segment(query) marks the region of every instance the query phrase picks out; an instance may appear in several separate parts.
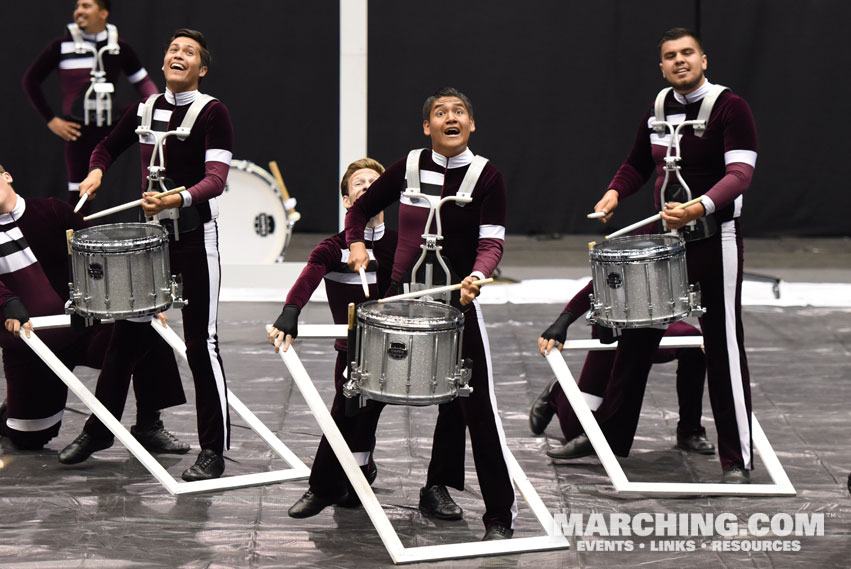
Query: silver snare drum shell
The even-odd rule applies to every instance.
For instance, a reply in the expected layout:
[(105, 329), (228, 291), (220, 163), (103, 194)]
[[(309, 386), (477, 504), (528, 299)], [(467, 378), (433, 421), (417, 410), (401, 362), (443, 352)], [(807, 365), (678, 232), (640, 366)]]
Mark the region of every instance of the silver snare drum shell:
[(151, 315), (168, 309), (173, 304), (167, 232), (160, 225), (140, 223), (120, 223), (96, 226), (76, 231), (70, 240), (72, 263), (72, 279), (69, 309), (81, 316), (105, 319), (118, 319)]
[(283, 261), (295, 221), (290, 220), (283, 201), (280, 189), (274, 177), (268, 172), (250, 161), (232, 160), (224, 192), (216, 198), (219, 210), (217, 221), (219, 233), (219, 245), (222, 264), (268, 264)]
[(699, 295), (692, 291), (688, 283), (685, 256), (685, 243), (680, 237), (672, 235), (642, 235), (615, 238), (595, 245), (590, 252), (594, 292), (588, 321), (615, 328), (636, 328), (667, 324), (685, 318), (692, 312), (703, 314), (699, 304)]
[(464, 318), (459, 309), (440, 303), (418, 300), (402, 300), (397, 302), (380, 303), (373, 301), (362, 303), (357, 309), (357, 361), (351, 375), (354, 391), (364, 398), (395, 404), (418, 406), (445, 403), (460, 395), (469, 395), (471, 389), (467, 385), (468, 372), (461, 364), (462, 337)]

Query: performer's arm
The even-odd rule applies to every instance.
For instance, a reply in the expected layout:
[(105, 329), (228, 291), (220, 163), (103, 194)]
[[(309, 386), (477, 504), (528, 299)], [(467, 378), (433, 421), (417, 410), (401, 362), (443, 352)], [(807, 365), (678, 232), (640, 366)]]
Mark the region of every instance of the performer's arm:
[(42, 82), (59, 66), (60, 56), (60, 41), (54, 41), (47, 46), (25, 72), (22, 83), (25, 92), (30, 102), (47, 124), (48, 128), (55, 134), (66, 141), (76, 141), (80, 134), (80, 124), (67, 121), (56, 115), (49, 104), (42, 89)]
[(80, 194), (88, 193), (92, 199), (101, 184), (103, 175), (116, 158), (138, 140), (136, 133), (135, 135), (137, 106), (133, 105), (126, 109), (119, 121), (107, 137), (102, 140), (95, 148), (90, 158), (89, 173), (79, 186)]
[(402, 189), (401, 184), (405, 176), (405, 160), (400, 160), (389, 167), (370, 187), (369, 191), (360, 196), (347, 213), (345, 221), (346, 242), (350, 250), (348, 265), (355, 272), (368, 264), (369, 260), (364, 241), (364, 229), (370, 219), (399, 199)]
[(277, 318), (268, 333), (268, 339), (274, 346), (277, 353), (283, 344), (283, 350), (286, 351), (298, 335), (298, 316), (332, 265), (340, 263), (339, 245), (329, 239), (323, 242), (312, 251), (307, 264), (290, 290), (281, 313)]
[(221, 103), (217, 101), (209, 104), (203, 115), (203, 122), (201, 126), (205, 133), (205, 175), (203, 179), (179, 194), (183, 201), (182, 206), (187, 207), (193, 204), (202, 203), (222, 194), (224, 190), (232, 158), (233, 132), (231, 120), (227, 107)]
[(475, 280), (487, 278), (494, 273), (501, 259), (504, 247), (506, 204), (507, 200), (506, 191), (503, 178), (500, 172), (489, 168), (486, 172), (488, 177), (479, 181), (480, 187), (485, 188), (480, 209), (476, 257), (470, 275), (463, 280), (460, 295), (460, 304), (465, 306), (474, 300), (480, 291), (478, 286), (471, 284)]
[(159, 92), (159, 90), (140, 61), (136, 53), (129, 44), (119, 39), (122, 69), (127, 77), (129, 82), (134, 86), (142, 98), (146, 98)]
[(566, 340), (568, 327), (583, 314), (585, 314), (590, 308), (590, 299), (589, 295), (593, 292), (593, 282), (589, 281), (587, 285), (570, 300), (562, 312), (552, 324), (543, 332), (539, 338), (538, 343), (539, 350), (542, 355), (548, 355), (554, 346), (561, 351)]
[(647, 122), (650, 116), (648, 112), (641, 121), (635, 137), (632, 148), (625, 161), (609, 184), (603, 197), (594, 207), (595, 212), (604, 211), (608, 214), (599, 220), (605, 223), (610, 219), (614, 210), (621, 199), (636, 192), (653, 175), (654, 165), (647, 127)]

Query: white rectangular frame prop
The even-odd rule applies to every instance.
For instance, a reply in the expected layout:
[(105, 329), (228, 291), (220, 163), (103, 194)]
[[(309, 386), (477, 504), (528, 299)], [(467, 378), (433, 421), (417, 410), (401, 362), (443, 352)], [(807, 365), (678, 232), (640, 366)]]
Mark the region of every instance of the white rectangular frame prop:
[[(183, 482), (174, 478), (97, 399), (92, 393), (33, 332), (29, 338), (22, 334), (21, 338), (116, 437), (171, 495), (189, 494), (260, 485), (307, 478), (310, 473), (309, 468), (277, 437), (228, 389), (229, 404), (290, 468), (279, 470), (231, 476), (210, 480)], [(185, 345), (171, 328), (164, 327), (155, 319), (151, 323), (171, 347), (185, 358)], [(56, 328), (70, 325), (70, 317), (66, 315), (32, 318), (34, 328)]]
[[(481, 541), (413, 547), (404, 546), (363, 474), (340, 431), (292, 346), (287, 352), (280, 351), (280, 356), (302, 394), (358, 496), (384, 545), (395, 564), (551, 550), (570, 548), (565, 535), (554, 534), (555, 527), (553, 518), (510, 451), (508, 455), (509, 471), (513, 481), (543, 527), (547, 535), (498, 541)], [(299, 337), (304, 339), (311, 331), (320, 337), (345, 336), (347, 327), (340, 325), (330, 326), (300, 327)]]
[[(769, 484), (678, 483), (642, 482), (629, 481), (600, 428), (565, 361), (562, 352), (553, 349), (546, 358), (570, 403), (613, 485), (616, 492), (628, 494), (710, 495), (751, 496), (779, 496), (796, 495), (796, 491), (781, 464), (754, 414), (752, 414), (752, 435), (754, 447), (759, 454), (773, 483)], [(660, 347), (674, 348), (683, 347), (700, 347), (704, 341), (700, 336), (685, 337), (666, 337), (661, 340)], [(603, 344), (596, 340), (575, 340), (565, 342), (564, 349), (604, 350), (616, 349), (617, 343)]]

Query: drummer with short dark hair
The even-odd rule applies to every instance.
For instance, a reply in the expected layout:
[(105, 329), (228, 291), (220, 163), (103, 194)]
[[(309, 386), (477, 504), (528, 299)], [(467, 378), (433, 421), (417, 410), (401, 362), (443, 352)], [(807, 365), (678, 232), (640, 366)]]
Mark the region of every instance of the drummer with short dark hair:
[[(394, 259), (393, 278), (397, 284), (414, 278), (410, 274), (421, 252), (422, 237), (430, 209), (428, 203), (469, 191), (469, 203), (449, 203), (442, 207), (443, 255), (456, 274), (464, 276), (458, 305), (464, 312), (463, 357), (473, 359), (473, 368), (469, 383), (473, 390), (471, 395), (440, 405), (427, 481), (420, 493), (420, 509), (424, 514), (442, 519), (462, 519), (462, 510), (452, 499), (446, 487), (464, 488), (464, 473), (457, 470), (459, 457), (462, 464), (467, 440), (462, 436), (464, 423), (469, 429), (476, 469), (486, 510), (483, 519), (486, 530), (484, 540), (511, 538), (517, 509), (514, 491), (507, 464), (507, 447), (496, 404), (488, 341), (481, 309), (476, 298), (480, 289), (472, 282), (493, 274), (502, 256), (507, 196), (502, 173), (485, 159), (474, 155), (468, 147), (468, 140), (475, 127), (472, 104), (466, 95), (454, 88), (442, 88), (427, 98), (423, 107), (423, 133), (430, 137), (432, 148), (412, 151), (408, 157), (393, 164), (353, 206), (346, 217), (346, 237), (350, 252), (349, 265), (354, 271), (369, 264), (364, 232), (368, 219), (399, 201), (399, 245)], [(416, 200), (401, 195), (413, 182), (420, 195)], [(472, 169), (470, 185), (462, 183)]]
[[(276, 349), (287, 350), (298, 333), (298, 318), (302, 308), (306, 305), (312, 294), (323, 280), (333, 320), (337, 324), (346, 324), (348, 319), (348, 304), (361, 304), (366, 298), (359, 274), (351, 270), (346, 263), (348, 255), (344, 231), (326, 239), (314, 248), (303, 271), (288, 292), (284, 308), (267, 336)], [(348, 341), (341, 338), (334, 342), (337, 357), (334, 376), (335, 394), (331, 409), (331, 415), (349, 446), (368, 481), (372, 483), (377, 475), (377, 469), (372, 455), (375, 445), (374, 433), (382, 406), (371, 402), (361, 412), (347, 415), (343, 385), (346, 380)], [(324, 435), (318, 447), (311, 471), (309, 490), (289, 509), (289, 516), (297, 518), (311, 517), (332, 504), (347, 506), (357, 505), (358, 499), (352, 488), (348, 486), (341, 466)], [(365, 270), (370, 298), (375, 299), (389, 287), (393, 259), (397, 244), (397, 233), (385, 227), (382, 211), (367, 222), (365, 240), (370, 261)], [(341, 181), (340, 190), (344, 206), (349, 209), (358, 198), (365, 193), (384, 171), (384, 166), (369, 157), (350, 163)]]
[[(147, 168), (151, 182), (157, 173), (149, 167), (156, 143), (161, 142), (166, 132), (181, 129), (182, 134), (170, 136), (163, 147), (165, 176), (159, 186), (145, 181), (142, 205), (145, 215), (158, 217), (169, 233), (169, 252), (172, 272), (183, 276), (183, 297), (188, 301), (182, 310), (187, 357), (195, 384), (198, 432), (201, 451), (195, 464), (183, 473), (183, 479), (189, 481), (217, 478), (225, 471), (223, 453), (229, 445), (230, 428), (225, 377), (217, 335), (218, 301), (221, 277), (216, 219), (218, 212), (216, 197), (224, 191), (232, 155), (233, 134), (229, 111), (223, 103), (199, 91), (199, 84), (209, 70), (211, 57), (204, 34), (184, 28), (176, 31), (167, 44), (163, 65), (167, 88), (164, 94), (150, 97), (125, 113), (110, 135), (97, 146), (91, 158), (89, 175), (80, 185), (80, 194), (93, 194), (100, 187), (103, 174), (119, 155), (139, 141), (143, 171)], [(101, 386), (109, 403), (104, 403), (119, 416), (127, 394), (126, 375)], [(140, 332), (140, 323), (122, 321), (116, 328), (128, 336), (122, 345), (132, 345)], [(94, 438), (107, 437), (108, 430), (93, 416), (85, 428)], [(161, 197), (154, 195), (164, 186), (186, 186), (180, 193)], [(88, 456), (94, 447), (79, 449)], [(137, 126), (147, 134), (136, 135)]]
[[(697, 33), (685, 28), (673, 28), (663, 33), (657, 48), (661, 59), (660, 68), (670, 87), (662, 91), (643, 116), (630, 153), (593, 210), (605, 213), (604, 222), (611, 218), (620, 200), (637, 192), (653, 174), (657, 174), (653, 200), (668, 230), (678, 230), (686, 240), (686, 257), (689, 282), (699, 286), (705, 314), (700, 320), (707, 360), (708, 388), (718, 436), (718, 450), (723, 472), (722, 483), (748, 483), (753, 463), (750, 385), (741, 311), (743, 248), (740, 220), (744, 192), (751, 183), (757, 156), (757, 133), (753, 116), (746, 101), (723, 86), (710, 83), (706, 77), (707, 57)], [(614, 364), (605, 398), (596, 415), (616, 454), (627, 453), (636, 426), (648, 367), (665, 330), (652, 328), (637, 328), (622, 331), (620, 349), (629, 349), (630, 357), (619, 358)], [(666, 163), (676, 157), (675, 163), (691, 192), (679, 183), (666, 185)], [(683, 125), (676, 140), (668, 128), (699, 119), (703, 124)], [(703, 200), (684, 209), (676, 206), (700, 195)], [(671, 141), (678, 142), (677, 157), (670, 156)]]

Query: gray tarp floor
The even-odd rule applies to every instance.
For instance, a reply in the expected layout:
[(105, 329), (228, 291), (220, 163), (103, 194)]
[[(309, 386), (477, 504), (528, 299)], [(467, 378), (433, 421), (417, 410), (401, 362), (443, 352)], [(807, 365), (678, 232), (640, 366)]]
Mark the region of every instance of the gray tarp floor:
[[(484, 306), (496, 377), (496, 392), (508, 444), (551, 513), (642, 513), (733, 514), (743, 523), (754, 513), (824, 513), (824, 536), (782, 538), (781, 542), (799, 540), (799, 552), (721, 552), (701, 548), (701, 542), (724, 538), (697, 538), (695, 552), (650, 551), (655, 537), (633, 537), (633, 552), (578, 551), (572, 537), (570, 550), (445, 561), (420, 565), (432, 567), (611, 567), (615, 566), (690, 567), (851, 567), (851, 501), (846, 485), (851, 462), (851, 309), (746, 307), (744, 313), (755, 412), (798, 493), (795, 498), (622, 496), (615, 493), (597, 458), (583, 458), (571, 464), (554, 464), (543, 454), (547, 447), (561, 444), (555, 420), (544, 437), (531, 435), (528, 426), (528, 408), (551, 376), (548, 364), (534, 352), (533, 342), (562, 306), (505, 304)], [(287, 517), (287, 509), (306, 489), (306, 480), (182, 497), (170, 496), (120, 444), (74, 467), (59, 465), (56, 454), (81, 431), (86, 409), (72, 394), (61, 432), (42, 452), (18, 452), (2, 441), (0, 480), (0, 566), (9, 568), (236, 567), (384, 567), (392, 562), (363, 509), (328, 508), (316, 517), (298, 521)], [(376, 456), (379, 473), (373, 488), (405, 546), (475, 541), (481, 537), (483, 506), (468, 445), (467, 490), (451, 492), (465, 512), (462, 522), (441, 522), (424, 518), (416, 508), (430, 453), (435, 408), (387, 407), (379, 426)], [(281, 307), (271, 303), (226, 303), (221, 305), (220, 336), (229, 388), (309, 466), (321, 432), (280, 359), (264, 343), (263, 325), (274, 319)], [(676, 416), (673, 363), (652, 369), (635, 446), (630, 457), (620, 461), (631, 481), (717, 482), (721, 473), (717, 458), (685, 454), (673, 448)], [(236, 416), (226, 474), (232, 475), (287, 467)], [(330, 406), (334, 357), (330, 339), (304, 339), (295, 345), (315, 383)], [(166, 426), (194, 446), (187, 457), (160, 456), (160, 461), (175, 477), (195, 460), (196, 447), (193, 404), (166, 412)], [(849, 282), (848, 240), (832, 240), (836, 254), (821, 264), (828, 280)], [(818, 247), (794, 242), (800, 265), (778, 252), (777, 272), (810, 267)], [(520, 501), (516, 537), (543, 535), (540, 526), (525, 503)], [(327, 307), (312, 302), (303, 313), (303, 322), (329, 323)], [(577, 376), (585, 354), (570, 352), (567, 362)], [(714, 428), (706, 395), (703, 421), (714, 441)], [(753, 482), (771, 482), (758, 457)], [(82, 367), (78, 376), (93, 389), (95, 373)], [(189, 400), (194, 396), (187, 368), (181, 363)], [(587, 337), (585, 326), (573, 325), (570, 338)], [(514, 278), (524, 278), (523, 267), (504, 270)], [(124, 423), (132, 425), (132, 393)], [(542, 242), (547, 249), (559, 248), (558, 242)], [(530, 266), (526, 258), (508, 267)], [(171, 318), (179, 328), (179, 314)]]

